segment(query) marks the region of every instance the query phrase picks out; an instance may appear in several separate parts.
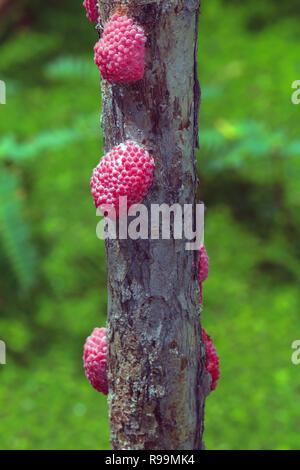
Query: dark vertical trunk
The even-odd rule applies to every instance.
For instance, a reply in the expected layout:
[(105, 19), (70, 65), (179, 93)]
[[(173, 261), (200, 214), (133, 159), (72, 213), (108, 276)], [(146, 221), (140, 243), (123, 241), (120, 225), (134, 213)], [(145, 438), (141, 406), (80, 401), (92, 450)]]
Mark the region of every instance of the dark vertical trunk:
[[(202, 440), (205, 398), (209, 389), (209, 377), (204, 368), (205, 351), (201, 336), (199, 292), (196, 267), (198, 252), (185, 250), (186, 240), (175, 240), (171, 236), (171, 240), (106, 240), (108, 267), (108, 335), (109, 345), (108, 358), (109, 402), (112, 449), (203, 449)], [(121, 4), (127, 6), (129, 15), (144, 28), (147, 38), (147, 65), (144, 79), (135, 83), (111, 84), (102, 80), (102, 124), (106, 152), (120, 142), (130, 139), (146, 146), (154, 157), (156, 166), (153, 185), (143, 203), (149, 208), (151, 204), (194, 204), (197, 185), (195, 149), (198, 126), (199, 87), (197, 79), (196, 54), (199, 2), (191, 0), (145, 0), (120, 2), (100, 1), (99, 8), (103, 25)]]

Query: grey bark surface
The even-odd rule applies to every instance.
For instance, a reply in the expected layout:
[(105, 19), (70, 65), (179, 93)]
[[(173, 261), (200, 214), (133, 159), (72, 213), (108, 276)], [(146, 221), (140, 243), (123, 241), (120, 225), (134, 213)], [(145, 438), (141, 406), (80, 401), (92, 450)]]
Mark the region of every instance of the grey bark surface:
[[(210, 378), (205, 369), (205, 350), (201, 334), (201, 310), (197, 277), (197, 252), (185, 250), (186, 240), (175, 240), (172, 236), (170, 240), (106, 240), (108, 268), (108, 359), (109, 407), (112, 448), (122, 450), (154, 450), (203, 449), (204, 400), (209, 392)], [(184, 204), (195, 203), (197, 183), (195, 149), (197, 144), (200, 91), (197, 78), (196, 54), (199, 2), (192, 0), (147, 0), (115, 2), (99, 0), (100, 21), (104, 25), (121, 4), (125, 5), (127, 14), (143, 27), (147, 38), (146, 77), (135, 83), (111, 84), (102, 79), (102, 125), (106, 152), (118, 143), (131, 139), (146, 147), (152, 154), (156, 164), (153, 185), (143, 203), (149, 208), (151, 203)]]

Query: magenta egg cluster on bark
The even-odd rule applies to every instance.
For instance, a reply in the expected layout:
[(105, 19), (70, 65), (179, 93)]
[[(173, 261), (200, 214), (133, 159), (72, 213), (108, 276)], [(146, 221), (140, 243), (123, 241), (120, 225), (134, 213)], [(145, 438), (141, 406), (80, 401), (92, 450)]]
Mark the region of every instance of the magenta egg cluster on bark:
[(202, 303), (202, 283), (207, 279), (209, 271), (209, 258), (207, 254), (206, 249), (204, 245), (202, 245), (199, 252), (198, 271), (198, 276), (200, 292), (200, 299)]
[(95, 62), (98, 67), (103, 78), (111, 82), (133, 82), (142, 79), (144, 75), (145, 65), (145, 61), (146, 47), (145, 49), (146, 37), (142, 27), (136, 25), (132, 19), (125, 16), (121, 16), (114, 14), (106, 25), (101, 38), (96, 44), (94, 48), (95, 52)]
[(97, 391), (101, 392), (107, 396), (108, 391), (107, 376), (107, 363), (106, 359), (107, 349), (106, 328), (95, 328), (90, 336), (88, 337), (84, 346), (84, 356), (83, 356), (85, 372), (87, 378), (91, 384)]
[(147, 193), (153, 181), (154, 165), (153, 159), (145, 148), (132, 141), (127, 141), (114, 147), (111, 151), (101, 158), (100, 162), (93, 171), (91, 182), (91, 191), (96, 207), (100, 209), (103, 214), (107, 211), (108, 205), (114, 208), (117, 219), (120, 214), (119, 197), (127, 197), (127, 208), (134, 204), (140, 203)]
[(211, 339), (207, 334), (203, 328), (202, 327), (203, 340), (204, 338), (206, 353), (206, 360), (205, 364), (206, 370), (210, 373), (212, 378), (211, 387), (211, 391), (215, 390), (217, 385), (217, 382), (220, 376), (219, 362), (219, 358), (217, 354), (216, 349)]
[(87, 13), (87, 18), (92, 22), (97, 22), (99, 14), (98, 12), (97, 1), (98, 0), (84, 0), (83, 4), (86, 9)]

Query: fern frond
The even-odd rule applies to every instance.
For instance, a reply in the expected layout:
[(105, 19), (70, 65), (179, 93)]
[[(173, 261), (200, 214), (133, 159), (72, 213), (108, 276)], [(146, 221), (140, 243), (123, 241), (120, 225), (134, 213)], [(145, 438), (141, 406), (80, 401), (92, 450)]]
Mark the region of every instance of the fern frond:
[(33, 286), (36, 281), (37, 276), (36, 261), (36, 251), (30, 239), (28, 226), (22, 216), (22, 207), (20, 202), (17, 198), (16, 192), (18, 187), (18, 182), (14, 175), (9, 172), (5, 169), (1, 167), (0, 174), (0, 233), (2, 245), (6, 255), (14, 271), (20, 285), (23, 291), (27, 291)]

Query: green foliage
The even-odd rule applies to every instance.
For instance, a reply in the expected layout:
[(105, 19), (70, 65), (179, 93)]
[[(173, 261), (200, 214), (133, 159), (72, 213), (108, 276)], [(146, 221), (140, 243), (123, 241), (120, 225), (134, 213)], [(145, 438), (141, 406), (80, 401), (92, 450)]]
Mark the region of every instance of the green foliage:
[(20, 163), (25, 159), (40, 156), (46, 151), (54, 151), (64, 147), (68, 144), (76, 142), (82, 135), (79, 129), (74, 128), (39, 133), (35, 139), (27, 143), (19, 144), (13, 135), (7, 135), (0, 142), (0, 221), (2, 228), (0, 235), (2, 235), (3, 247), (14, 270), (22, 290), (26, 292), (34, 285), (37, 277), (36, 262), (36, 251), (30, 239), (28, 226), (22, 215), (21, 199), (17, 197), (17, 191), (21, 191), (17, 178), (14, 174), (6, 169), (8, 163)]
[(89, 82), (99, 76), (99, 73), (93, 62), (89, 58), (84, 57), (65, 56), (67, 57), (60, 57), (47, 65), (45, 68), (45, 73), (48, 79), (61, 79), (69, 81), (76, 80), (80, 79)]
[(300, 139), (291, 140), (283, 130), (273, 131), (268, 129), (263, 123), (259, 123), (255, 121), (231, 123), (227, 121), (217, 121), (216, 128), (204, 129), (199, 134), (199, 141), (201, 152), (201, 162), (204, 163), (206, 171), (221, 171), (239, 168), (243, 168), (247, 172), (251, 171), (251, 176), (256, 180), (261, 176), (261, 172), (253, 171), (258, 160), (260, 165), (271, 160), (274, 155), (282, 160), (282, 165), (290, 166), (289, 158), (295, 157), (300, 158)]
[(42, 155), (42, 152), (49, 150), (54, 151), (67, 145), (76, 140), (80, 137), (80, 133), (75, 129), (62, 129), (54, 131), (41, 133), (33, 140), (27, 143), (21, 144), (17, 143), (16, 138), (11, 135), (6, 135), (0, 143), (0, 160), (15, 162), (19, 162), (27, 158), (36, 157)]
[(238, 171), (243, 178), (256, 185), (265, 183), (267, 173), (271, 172), (273, 181), (278, 183), (287, 194), (287, 207), (296, 202), (299, 194), (297, 184), (300, 174), (300, 139), (291, 139), (283, 129), (276, 130), (268, 129), (265, 124), (254, 121), (229, 122), (224, 120), (215, 122), (215, 127), (201, 130), (199, 137), (200, 148), (199, 157), (199, 165), (203, 174), (215, 178), (217, 173), (223, 173), (231, 171)]
[(24, 68), (28, 70), (29, 64), (32, 68), (33, 64), (38, 64), (41, 60), (45, 59), (59, 47), (59, 37), (45, 34), (24, 31), (22, 31), (13, 37), (2, 45), (1, 49), (0, 64), (0, 69), (2, 73), (5, 73), (24, 70)]
[[(109, 449), (109, 432), (106, 400), (90, 387), (84, 376), (82, 365), (82, 345), (94, 326), (105, 326), (107, 304), (105, 247), (95, 236), (97, 219), (89, 190), (89, 177), (101, 154), (99, 73), (93, 64), (93, 45), (98, 36), (86, 18), (81, 2), (65, 1), (59, 7), (51, 1), (44, 2), (20, 0), (4, 20), (6, 41), (1, 44), (0, 69), (7, 84), (7, 105), (1, 105), (0, 170), (0, 338), (7, 343), (7, 366), (0, 366), (0, 447), (11, 449)], [(203, 325), (214, 340), (221, 359), (221, 378), (217, 390), (207, 399), (205, 439), (207, 449), (299, 449), (298, 426), (299, 421), (298, 392), (300, 383), (297, 367), (291, 363), (291, 344), (299, 335), (300, 224), (299, 215), (299, 107), (291, 105), (291, 83), (299, 77), (298, 18), (283, 15), (281, 2), (242, 2), (203, 1), (199, 33), (199, 74), (202, 90), (199, 137), (201, 148), (197, 153), (200, 184), (199, 197), (207, 204), (205, 241), (211, 262), (210, 276), (204, 285)]]
[(14, 175), (2, 168), (0, 171), (0, 207), (1, 237), (5, 251), (17, 276), (20, 285), (23, 290), (28, 290), (36, 282), (36, 251), (30, 240), (28, 227), (22, 216), (21, 204), (17, 196), (17, 180)]

